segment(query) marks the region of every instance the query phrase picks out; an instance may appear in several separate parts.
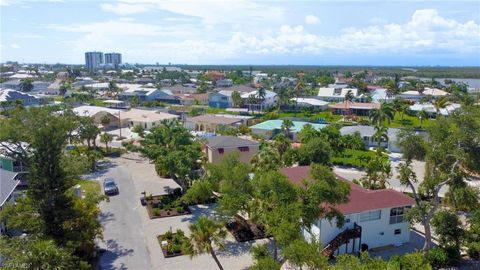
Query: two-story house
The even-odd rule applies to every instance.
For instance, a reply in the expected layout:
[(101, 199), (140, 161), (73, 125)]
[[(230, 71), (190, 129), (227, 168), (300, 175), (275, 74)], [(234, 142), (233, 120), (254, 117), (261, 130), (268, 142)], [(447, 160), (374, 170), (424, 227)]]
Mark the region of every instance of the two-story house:
[(239, 160), (245, 163), (249, 164), (253, 156), (255, 156), (259, 151), (260, 143), (255, 141), (240, 138), (233, 136), (217, 136), (213, 137), (207, 138), (207, 142), (204, 147), (206, 154), (209, 163), (219, 163), (226, 156), (231, 153), (237, 153)]
[(225, 90), (221, 90), (221, 91), (209, 93), (208, 97), (208, 101), (209, 107), (218, 108), (229, 108), (233, 106), (233, 104), (231, 96), (233, 92), (234, 91)]
[[(351, 253), (369, 249), (393, 245), (398, 246), (409, 242), (410, 238), (410, 227), (409, 223), (405, 217), (406, 211), (414, 205), (414, 199), (400, 192), (391, 189), (373, 190), (367, 190), (358, 185), (343, 179), (338, 179), (338, 181), (347, 181), (351, 189), (347, 203), (332, 206), (343, 214), (345, 218), (345, 224), (339, 228), (334, 220), (330, 221), (324, 218), (319, 218), (309, 231), (305, 230), (303, 232), (304, 237), (308, 240), (315, 238), (323, 245), (323, 255), (330, 256), (346, 253)], [(310, 170), (309, 166), (282, 168), (281, 173), (285, 175), (294, 184), (301, 184), (303, 180), (307, 180), (311, 179)]]

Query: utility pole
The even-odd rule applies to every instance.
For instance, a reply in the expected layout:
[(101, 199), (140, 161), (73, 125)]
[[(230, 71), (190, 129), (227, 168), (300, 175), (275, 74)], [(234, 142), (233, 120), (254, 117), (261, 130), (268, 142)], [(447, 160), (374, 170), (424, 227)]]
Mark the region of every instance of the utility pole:
[(119, 121), (119, 135), (121, 139), (122, 137), (122, 135), (121, 131), (122, 127), (121, 122), (121, 115), (120, 114), (121, 112), (120, 109), (118, 115), (120, 116), (118, 117)]

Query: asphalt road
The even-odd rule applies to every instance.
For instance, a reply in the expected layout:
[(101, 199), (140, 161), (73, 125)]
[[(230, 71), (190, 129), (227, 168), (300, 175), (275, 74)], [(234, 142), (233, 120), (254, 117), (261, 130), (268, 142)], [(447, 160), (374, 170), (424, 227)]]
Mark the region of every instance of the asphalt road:
[(100, 217), (101, 222), (104, 227), (104, 240), (98, 243), (100, 247), (107, 250), (102, 256), (100, 262), (102, 269), (152, 269), (149, 254), (146, 243), (143, 226), (138, 212), (136, 208), (141, 207), (139, 200), (139, 196), (134, 186), (132, 177), (130, 173), (125, 167), (120, 166), (114, 167), (107, 170), (99, 179), (102, 183), (106, 177), (113, 177), (116, 181), (120, 191), (118, 195), (111, 196), (109, 202), (104, 201), (100, 205), (102, 213)]

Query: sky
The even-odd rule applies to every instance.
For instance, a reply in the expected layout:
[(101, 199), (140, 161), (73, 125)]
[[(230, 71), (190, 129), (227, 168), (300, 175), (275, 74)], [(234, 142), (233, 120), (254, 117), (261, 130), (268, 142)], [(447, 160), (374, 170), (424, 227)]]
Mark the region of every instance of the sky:
[(164, 1), (146, 0), (114, 0), (110, 1), (84, 0), (71, 1), (65, 0), (0, 0), (0, 62), (13, 61), (24, 63), (56, 63), (83, 64), (85, 51), (121, 52), (124, 63), (163, 64), (169, 63), (176, 64), (315, 65), (449, 66), (480, 66), (480, 1), (325, 1), (321, 0), (313, 1), (187, 0)]

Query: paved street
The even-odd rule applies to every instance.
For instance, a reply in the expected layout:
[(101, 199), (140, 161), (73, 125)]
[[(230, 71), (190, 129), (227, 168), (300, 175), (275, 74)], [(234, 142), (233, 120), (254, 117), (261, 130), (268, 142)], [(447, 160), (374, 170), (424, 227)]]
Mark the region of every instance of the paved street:
[(108, 250), (103, 255), (100, 263), (103, 269), (151, 269), (150, 258), (146, 247), (144, 231), (140, 217), (137, 208), (141, 207), (138, 199), (138, 195), (133, 184), (132, 177), (126, 168), (114, 165), (103, 175), (99, 177), (102, 182), (105, 177), (113, 177), (119, 186), (120, 194), (115, 196), (110, 196), (110, 202), (102, 202), (100, 206), (102, 213), (100, 218), (104, 228), (104, 240), (99, 242), (99, 246)]
[[(146, 208), (141, 206), (139, 200), (140, 192), (145, 191), (156, 195), (165, 194), (170, 190), (179, 186), (171, 179), (159, 178), (154, 169), (154, 165), (134, 154), (126, 154), (120, 158), (112, 159), (107, 169), (85, 178), (98, 178), (102, 180), (106, 177), (114, 177), (119, 186), (120, 194), (116, 196), (110, 197), (110, 202), (102, 202), (100, 206), (102, 211), (101, 221), (104, 226), (104, 241), (99, 241), (99, 246), (108, 250), (101, 258), (102, 269), (195, 269), (217, 269), (216, 265), (210, 254), (203, 254), (191, 259), (187, 256), (182, 256), (171, 258), (164, 258), (156, 237), (170, 229), (174, 230), (181, 229), (189, 234), (188, 225), (194, 222), (202, 215), (215, 217), (214, 205), (200, 205), (191, 207), (192, 214), (188, 215), (149, 220)], [(250, 252), (251, 247), (256, 243), (269, 242), (265, 239), (243, 243), (237, 243), (229, 233), (226, 240), (226, 250), (217, 252), (218, 257), (225, 269), (247, 269), (253, 262)]]

